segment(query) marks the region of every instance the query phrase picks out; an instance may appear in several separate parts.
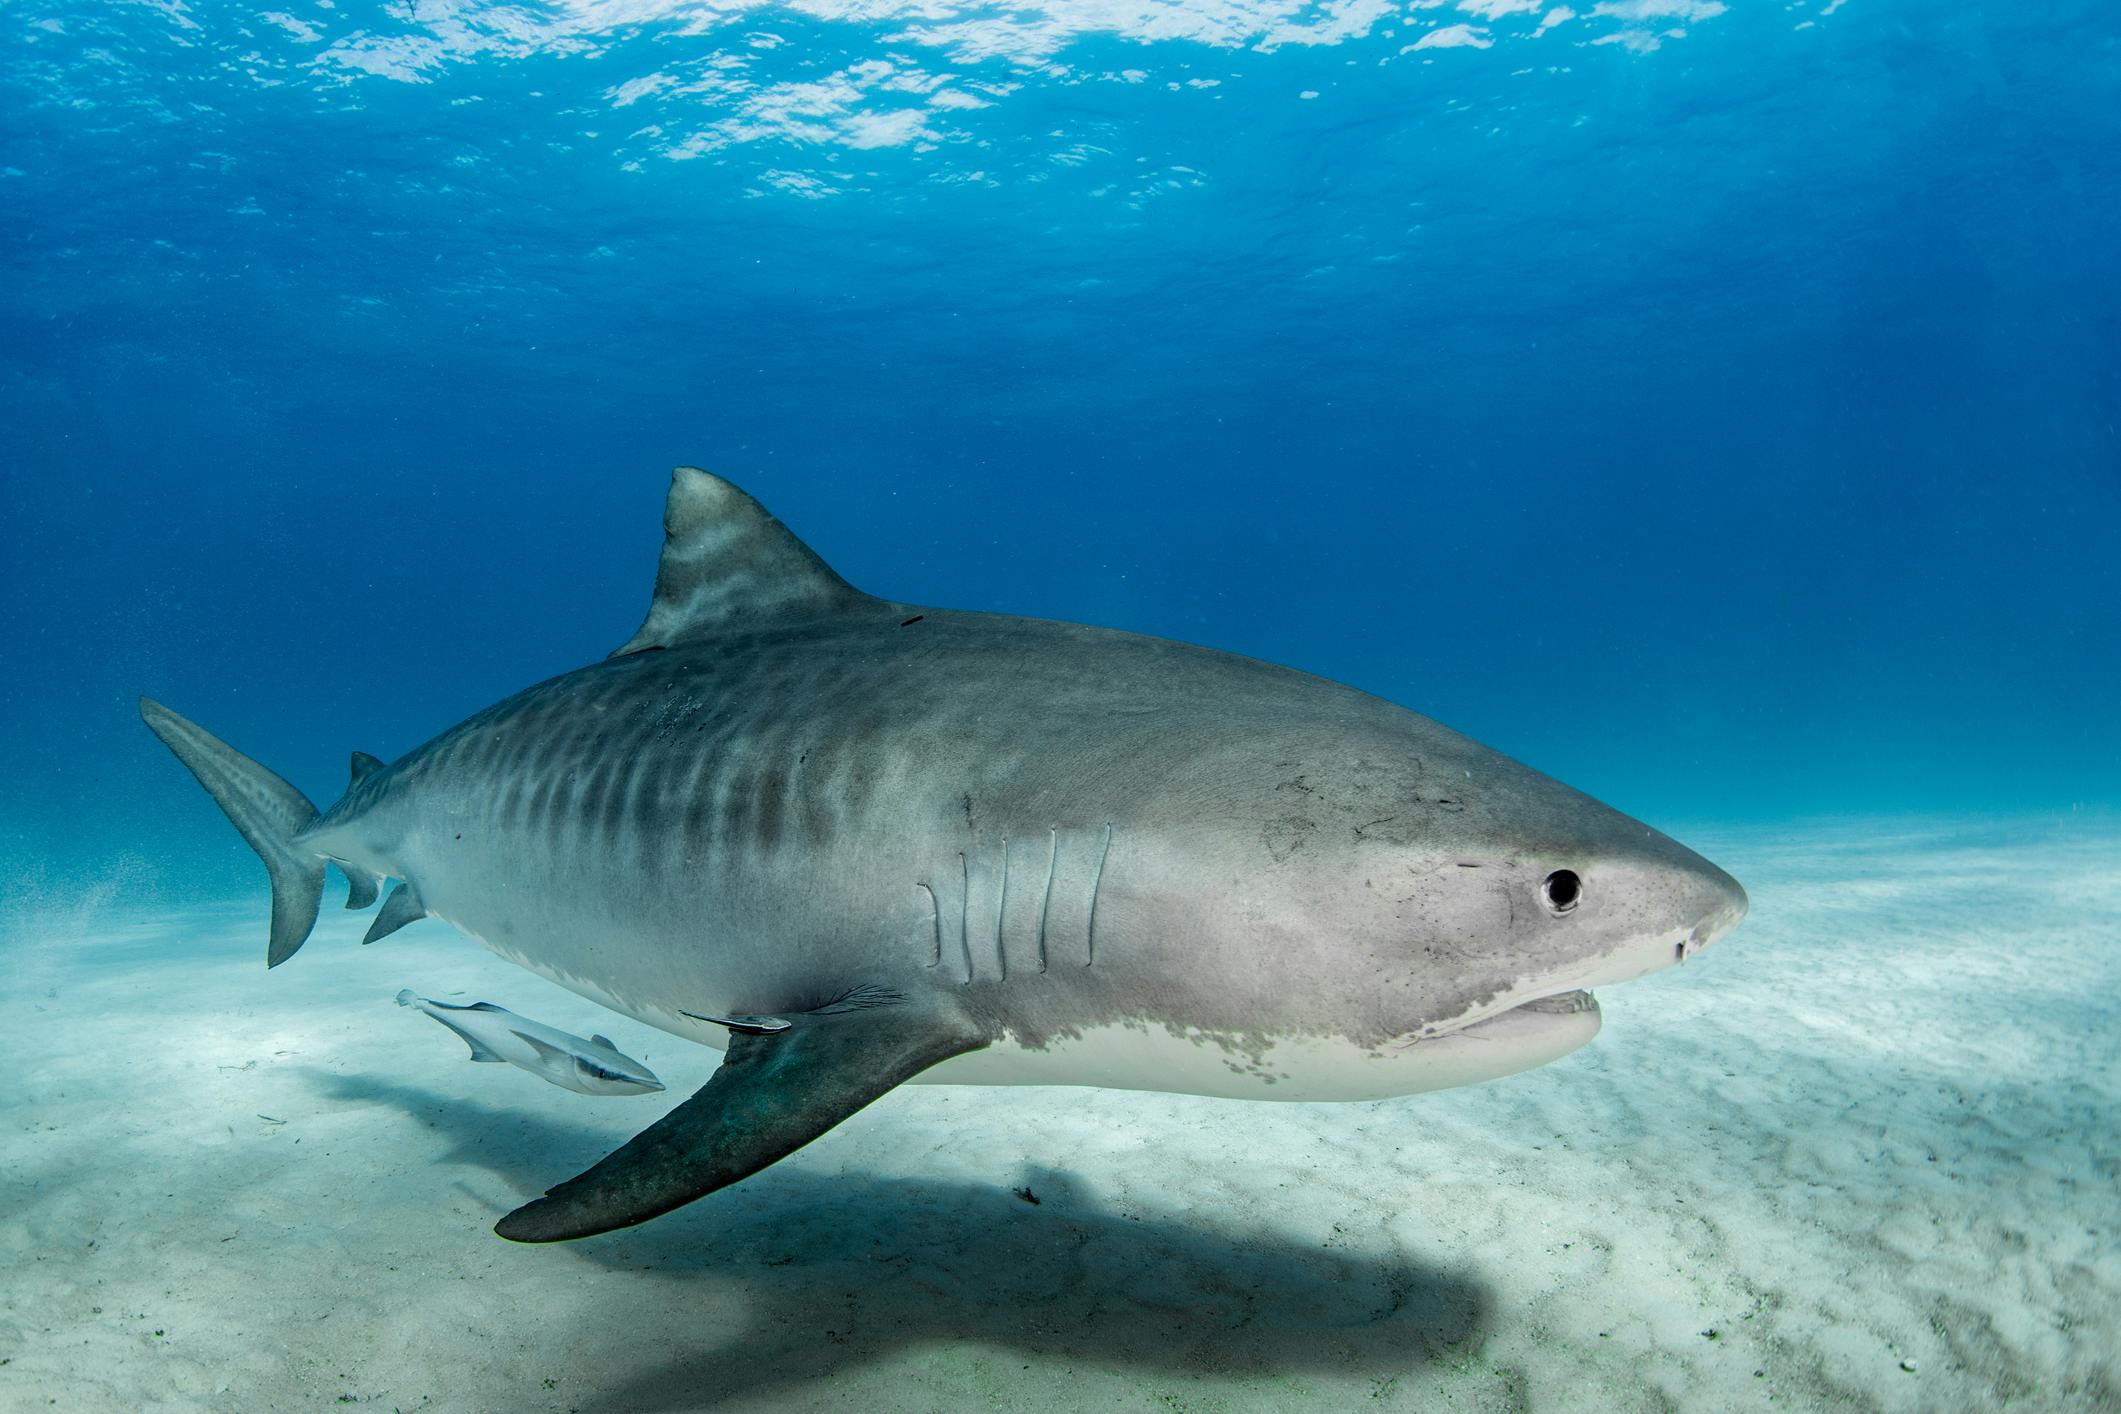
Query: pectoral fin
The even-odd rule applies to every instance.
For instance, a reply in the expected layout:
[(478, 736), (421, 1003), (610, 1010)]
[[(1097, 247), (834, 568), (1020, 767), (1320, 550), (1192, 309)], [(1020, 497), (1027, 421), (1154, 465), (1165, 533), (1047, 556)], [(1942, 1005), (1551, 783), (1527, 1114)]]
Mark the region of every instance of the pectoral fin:
[(865, 999), (787, 1015), (787, 1029), (772, 1034), (734, 1033), (721, 1065), (702, 1090), (600, 1163), (502, 1218), (495, 1232), (517, 1242), (548, 1242), (588, 1236), (642, 1223), (747, 1176), (791, 1153), (888, 1091), (934, 1064), (987, 1043), (961, 1015)]
[(459, 1036), (470, 1047), (471, 1053), (469, 1059), (477, 1063), (503, 1063), (503, 1057), (494, 1053), (478, 1038), (471, 1033), (430, 1012), (429, 1016)]
[(570, 1052), (519, 1030), (511, 1028), (511, 1034), (519, 1040), (528, 1044), (539, 1057), (547, 1061), (563, 1062), (572, 1065), (577, 1058)]

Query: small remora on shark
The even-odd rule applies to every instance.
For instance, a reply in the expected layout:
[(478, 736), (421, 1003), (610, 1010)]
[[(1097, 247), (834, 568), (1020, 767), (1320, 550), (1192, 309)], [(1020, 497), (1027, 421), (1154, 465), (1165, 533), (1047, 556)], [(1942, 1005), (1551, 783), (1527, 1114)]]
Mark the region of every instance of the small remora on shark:
[(665, 1086), (645, 1065), (617, 1050), (609, 1039), (599, 1034), (587, 1039), (526, 1018), (490, 1002), (455, 1004), (420, 997), (409, 988), (396, 993), (397, 1005), (415, 1008), (459, 1036), (469, 1045), (473, 1062), (510, 1064), (558, 1087), (593, 1096), (632, 1095), (662, 1091)]
[(389, 765), (357, 755), (347, 794), (322, 814), (288, 783), (159, 704), (142, 701), (142, 716), (214, 797), (268, 866), (274, 898), (268, 965), (291, 957), (314, 925), (328, 860), (348, 873), (350, 907), (373, 901), (380, 878), (400, 879), (369, 940), (424, 915), (444, 919), (507, 958), (648, 1025), (727, 1050), (705, 1087), (601, 1163), (503, 1218), (496, 1231), (525, 1242), (575, 1238), (641, 1222), (758, 1171), (906, 1080), (1089, 1084), (1263, 1098), (1362, 1100), (1476, 1082), (1543, 1064), (1587, 1042), (1599, 1027), (1589, 990), (1680, 962), (1734, 928), (1747, 906), (1736, 880), (1662, 834), (1428, 719), (1359, 691), (1255, 660), (1113, 630), (885, 601), (853, 589), (745, 492), (686, 467), (673, 477), (654, 599), (642, 628), (609, 659), (520, 692)]

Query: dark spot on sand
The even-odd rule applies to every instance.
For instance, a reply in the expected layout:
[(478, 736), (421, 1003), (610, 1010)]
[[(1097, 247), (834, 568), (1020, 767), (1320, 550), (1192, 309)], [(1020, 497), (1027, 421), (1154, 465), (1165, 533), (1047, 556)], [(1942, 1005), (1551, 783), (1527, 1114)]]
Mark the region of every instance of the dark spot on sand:
[(1267, 821), (1262, 830), (1262, 840), (1271, 858), (1276, 862), (1285, 861), (1303, 847), (1310, 833), (1317, 828), (1316, 823), (1307, 817), (1291, 815)]

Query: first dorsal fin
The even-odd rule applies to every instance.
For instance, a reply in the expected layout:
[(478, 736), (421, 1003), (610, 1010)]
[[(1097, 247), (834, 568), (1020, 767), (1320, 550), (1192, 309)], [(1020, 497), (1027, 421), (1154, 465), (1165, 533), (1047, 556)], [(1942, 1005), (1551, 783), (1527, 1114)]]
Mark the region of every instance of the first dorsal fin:
[(666, 533), (651, 608), (639, 631), (611, 656), (619, 656), (705, 637), (752, 620), (811, 618), (868, 602), (870, 598), (848, 584), (755, 499), (727, 481), (697, 468), (681, 467), (674, 472), (663, 521)]

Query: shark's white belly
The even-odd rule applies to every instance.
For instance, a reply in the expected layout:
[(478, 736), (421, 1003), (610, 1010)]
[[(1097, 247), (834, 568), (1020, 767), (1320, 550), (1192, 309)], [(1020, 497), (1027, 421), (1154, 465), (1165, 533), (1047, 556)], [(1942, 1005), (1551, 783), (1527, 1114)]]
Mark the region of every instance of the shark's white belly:
[[(1479, 1083), (1544, 1065), (1588, 1044), (1601, 1027), (1600, 1011), (1586, 993), (1579, 1006), (1507, 1011), (1459, 1031), (1402, 1045), (1368, 1049), (1339, 1036), (1280, 1037), (1254, 1052), (1229, 1048), (1218, 1038), (1151, 1026), (1101, 1025), (1030, 1048), (1007, 1035), (981, 1050), (951, 1058), (916, 1077), (915, 1083), (994, 1085), (1074, 1085), (1260, 1100), (1303, 1101), (1374, 1100)], [(726, 1048), (728, 1032), (672, 1009), (620, 998), (586, 977), (455, 924), (495, 954), (622, 1015), (718, 1051)]]
[(1339, 1036), (1278, 1038), (1254, 1054), (1226, 1049), (1215, 1037), (1183, 1036), (1163, 1028), (1105, 1025), (1033, 1050), (1004, 1039), (984, 1049), (947, 1060), (916, 1079), (928, 1083), (1087, 1085), (1260, 1100), (1307, 1101), (1374, 1100), (1477, 1083), (1546, 1064), (1587, 1044), (1599, 1031), (1600, 1015), (1594, 1002), (1571, 1012), (1508, 1012), (1457, 1032), (1400, 1046), (1369, 1050)]

